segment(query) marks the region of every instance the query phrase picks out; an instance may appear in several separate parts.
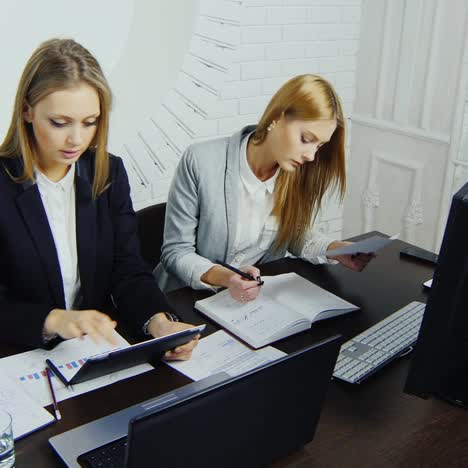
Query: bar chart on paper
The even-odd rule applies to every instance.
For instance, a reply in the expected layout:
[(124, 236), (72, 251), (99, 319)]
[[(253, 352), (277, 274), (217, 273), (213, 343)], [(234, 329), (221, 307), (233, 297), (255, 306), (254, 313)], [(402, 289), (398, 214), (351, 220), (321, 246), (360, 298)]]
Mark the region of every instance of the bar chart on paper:
[(15, 440), (27, 434), (36, 429), (54, 421), (55, 419), (49, 412), (45, 410), (13, 381), (3, 374), (0, 383), (0, 407), (13, 415), (13, 432)]
[[(64, 363), (57, 366), (60, 370), (69, 370), (76, 371), (83, 366), (87, 359), (87, 358), (83, 357), (83, 358)], [(18, 376), (19, 382), (27, 382), (41, 379), (46, 378), (46, 370), (40, 370), (42, 371), (27, 374), (25, 375)], [(58, 380), (52, 372), (52, 377)]]
[[(117, 348), (130, 346), (117, 332), (118, 346), (114, 347), (104, 343), (95, 343), (87, 336), (82, 339), (73, 339), (64, 341), (50, 351), (38, 349), (0, 359), (0, 374), (5, 374), (32, 398), (42, 406), (51, 405), (51, 397), (45, 370), (45, 360), (49, 359), (56, 364), (64, 376), (69, 380), (84, 364), (87, 358)], [(115, 382), (138, 374), (153, 369), (148, 363), (95, 379), (70, 387), (65, 386), (52, 372), (52, 381), (58, 402), (86, 392), (111, 384)]]

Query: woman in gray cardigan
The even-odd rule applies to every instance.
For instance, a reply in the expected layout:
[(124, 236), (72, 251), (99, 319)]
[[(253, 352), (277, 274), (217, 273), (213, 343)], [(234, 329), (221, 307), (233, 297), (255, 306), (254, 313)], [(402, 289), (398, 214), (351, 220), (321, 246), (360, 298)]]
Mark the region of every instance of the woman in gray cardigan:
[(342, 198), (345, 190), (345, 133), (343, 112), (337, 94), (327, 81), (317, 75), (301, 75), (290, 80), (273, 96), (257, 126), (246, 127), (232, 136), (191, 145), (185, 152), (177, 168), (168, 197), (161, 261), (154, 273), (160, 287), (166, 292), (186, 285), (196, 289), (227, 287), (236, 300), (247, 301), (255, 299), (260, 287), (257, 281), (250, 281), (215, 262), (219, 259), (256, 277), (261, 273), (254, 265), (284, 257), (287, 252), (314, 263), (338, 261), (356, 271), (362, 270), (372, 256), (363, 254), (356, 256), (345, 255), (328, 259), (325, 252), (346, 244), (323, 236), (313, 230), (312, 225), (326, 191), (330, 188), (337, 188)]

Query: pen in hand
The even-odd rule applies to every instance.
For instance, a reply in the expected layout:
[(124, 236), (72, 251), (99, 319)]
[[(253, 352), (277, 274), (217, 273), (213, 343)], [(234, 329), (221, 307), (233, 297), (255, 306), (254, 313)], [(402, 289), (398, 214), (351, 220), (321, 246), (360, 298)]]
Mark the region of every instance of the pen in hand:
[(239, 275), (245, 279), (252, 281), (257, 281), (258, 285), (258, 286), (262, 286), (264, 283), (261, 278), (260, 276), (254, 277), (250, 274), (242, 271), (220, 260), (216, 260), (215, 263), (228, 269)]
[(61, 419), (61, 415), (56, 398), (54, 389), (53, 384), (51, 378), (51, 371), (48, 366), (47, 368), (46, 366), (45, 370), (50, 390), (52, 396), (55, 415), (56, 420), (60, 420)]

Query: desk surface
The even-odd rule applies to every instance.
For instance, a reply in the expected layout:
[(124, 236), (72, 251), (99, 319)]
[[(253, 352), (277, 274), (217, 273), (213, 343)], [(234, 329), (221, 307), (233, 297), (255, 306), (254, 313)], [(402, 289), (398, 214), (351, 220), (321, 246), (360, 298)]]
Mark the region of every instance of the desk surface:
[[(360, 467), (468, 467), (468, 412), (437, 399), (423, 400), (403, 393), (410, 356), (394, 362), (362, 384), (355, 386), (332, 380), (314, 440), (303, 449), (276, 463), (273, 467)], [(287, 258), (262, 267), (262, 274), (268, 275), (294, 271), (347, 300), (361, 307), (361, 311), (317, 323), (311, 330), (275, 343), (279, 349), (289, 352), (339, 332), (349, 339), (412, 300), (426, 301), (427, 295), (421, 284), (432, 276), (432, 267), (409, 259), (399, 260), (399, 250), (405, 243), (397, 241), (379, 253), (363, 273), (355, 273), (340, 266), (315, 266), (300, 260)], [(189, 380), (162, 363), (155, 370), (60, 403), (63, 419), (17, 442), (16, 446), (17, 466), (52, 467), (63, 466), (47, 442), (49, 437), (186, 384)], [(169, 295), (169, 300), (186, 321), (196, 324), (208, 323), (207, 333), (219, 329), (192, 308), (194, 301), (209, 294), (185, 288)], [(1, 345), (0, 357), (23, 350)]]

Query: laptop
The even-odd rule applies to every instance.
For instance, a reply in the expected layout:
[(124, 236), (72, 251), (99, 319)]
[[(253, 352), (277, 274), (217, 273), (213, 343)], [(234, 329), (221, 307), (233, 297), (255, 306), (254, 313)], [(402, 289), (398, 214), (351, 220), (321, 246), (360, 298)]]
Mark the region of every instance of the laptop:
[(46, 358), (46, 363), (57, 377), (65, 386), (69, 386), (80, 383), (115, 372), (149, 362), (161, 359), (166, 351), (173, 349), (190, 341), (204, 330), (205, 325), (194, 327), (145, 341), (123, 348), (116, 349), (108, 352), (97, 354), (86, 359), (83, 365), (77, 371), (74, 367), (69, 369), (64, 365), (56, 365), (50, 360)]
[[(236, 377), (230, 377), (226, 374), (218, 374), (190, 384), (146, 402), (131, 407), (51, 438), (49, 442), (60, 457), (70, 467), (109, 466), (133, 468), (158, 467), (255, 467), (264, 466), (302, 447), (313, 439), (324, 399), (342, 341), (341, 336), (336, 336)], [(113, 460), (112, 453), (117, 454)]]

